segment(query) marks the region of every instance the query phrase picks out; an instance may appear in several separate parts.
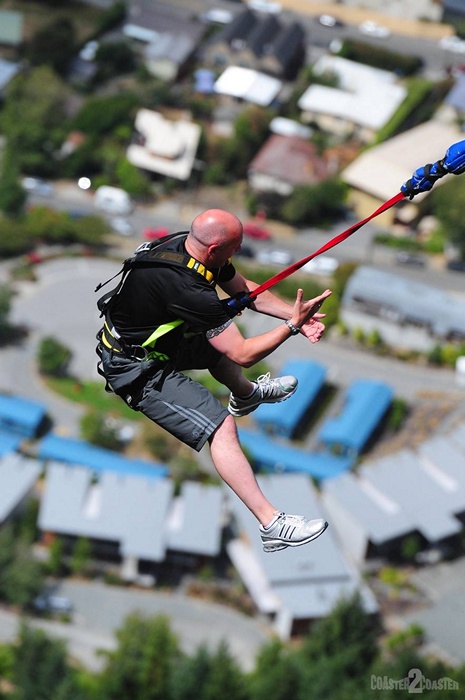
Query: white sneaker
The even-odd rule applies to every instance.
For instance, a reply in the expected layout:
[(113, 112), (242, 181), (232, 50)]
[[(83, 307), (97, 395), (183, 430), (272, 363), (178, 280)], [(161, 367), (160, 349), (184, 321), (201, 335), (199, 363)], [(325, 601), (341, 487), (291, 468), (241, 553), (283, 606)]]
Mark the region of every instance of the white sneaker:
[(275, 403), (284, 401), (291, 396), (297, 390), (298, 379), (292, 376), (287, 376), (271, 379), (270, 373), (261, 376), (256, 380), (257, 388), (251, 396), (246, 398), (240, 398), (230, 394), (228, 410), (233, 416), (238, 417), (244, 416), (252, 412), (262, 403)]
[(259, 526), (264, 552), (275, 552), (290, 547), (300, 546), (309, 542), (320, 536), (327, 529), (328, 523), (322, 519), (307, 520), (304, 516), (290, 515), (280, 512), (270, 526), (266, 527)]

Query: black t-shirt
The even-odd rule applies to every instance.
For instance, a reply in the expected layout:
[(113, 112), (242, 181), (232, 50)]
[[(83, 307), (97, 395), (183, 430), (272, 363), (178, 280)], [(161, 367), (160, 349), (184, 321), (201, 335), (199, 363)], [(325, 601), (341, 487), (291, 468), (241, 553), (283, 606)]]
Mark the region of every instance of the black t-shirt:
[[(229, 321), (231, 317), (222, 305), (215, 289), (215, 284), (229, 281), (235, 276), (235, 267), (230, 263), (217, 270), (210, 270), (214, 275), (215, 283), (210, 283), (203, 276), (184, 266), (158, 263), (133, 268), (129, 273), (120, 292), (112, 301), (111, 322), (127, 343), (139, 345), (146, 341), (153, 331), (163, 324), (179, 319), (185, 322), (157, 340), (156, 350), (171, 355), (184, 332), (204, 332), (219, 327)], [(157, 250), (173, 250), (185, 254), (185, 236), (162, 244)]]

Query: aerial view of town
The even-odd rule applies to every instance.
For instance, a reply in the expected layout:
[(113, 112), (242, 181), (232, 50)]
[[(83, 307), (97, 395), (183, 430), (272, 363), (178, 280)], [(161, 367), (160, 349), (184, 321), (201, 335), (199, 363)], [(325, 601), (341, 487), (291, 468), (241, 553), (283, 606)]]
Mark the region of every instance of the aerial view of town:
[(415, 693), (442, 700), (465, 698), (465, 40), (465, 2), (453, 0), (0, 0), (0, 700), (394, 700)]

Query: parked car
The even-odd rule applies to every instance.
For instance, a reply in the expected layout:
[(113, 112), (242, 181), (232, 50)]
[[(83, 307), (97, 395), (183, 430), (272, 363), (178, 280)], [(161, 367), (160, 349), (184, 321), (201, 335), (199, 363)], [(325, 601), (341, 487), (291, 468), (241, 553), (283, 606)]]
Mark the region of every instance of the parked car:
[(271, 240), (272, 237), (268, 230), (254, 223), (249, 223), (244, 224), (243, 228), (244, 236), (256, 239), (263, 240)]
[(114, 232), (122, 236), (132, 236), (134, 233), (134, 229), (131, 223), (125, 219), (121, 217), (112, 217), (109, 221), (111, 227)]
[(166, 227), (162, 226), (152, 228), (148, 227), (143, 230), (143, 238), (146, 240), (155, 240), (161, 238), (170, 234), (170, 230)]
[(234, 18), (234, 14), (228, 10), (221, 8), (213, 8), (205, 12), (200, 15), (201, 20), (207, 23), (225, 25), (229, 24)]
[(290, 265), (292, 261), (292, 255), (287, 251), (279, 249), (267, 249), (259, 252), (256, 257), (257, 262), (263, 264)]
[(27, 192), (36, 194), (43, 197), (50, 197), (53, 193), (53, 186), (48, 182), (40, 178), (32, 177), (29, 176), (22, 178), (21, 183), (22, 186)]
[(332, 15), (327, 14), (323, 14), (318, 18), (318, 22), (323, 26), (330, 28), (343, 26), (343, 22), (338, 19)]
[(34, 599), (33, 606), (36, 611), (40, 613), (52, 613), (71, 614), (73, 611), (73, 606), (71, 602), (67, 597), (48, 593), (43, 593)]
[(331, 275), (338, 269), (339, 265), (337, 259), (329, 256), (318, 256), (311, 260), (307, 263), (301, 268), (304, 272), (311, 274), (320, 275)]
[(117, 187), (103, 185), (96, 190), (94, 197), (94, 203), (97, 208), (109, 214), (117, 216), (124, 216), (130, 214), (133, 209), (133, 203), (128, 193), (124, 190)]
[(260, 12), (271, 14), (278, 14), (281, 12), (282, 8), (281, 4), (277, 2), (270, 0), (248, 0), (247, 5), (250, 9)]
[(395, 263), (403, 265), (420, 267), (424, 267), (426, 263), (425, 259), (421, 256), (410, 253), (405, 251), (401, 251), (396, 254), (395, 259)]
[(97, 52), (99, 48), (99, 42), (95, 40), (91, 40), (85, 44), (78, 54), (80, 59), (86, 61), (94, 61)]
[(465, 272), (465, 260), (451, 260), (447, 262), (447, 269), (451, 270), (452, 271)]
[(359, 30), (362, 34), (373, 37), (378, 38), (385, 38), (389, 37), (391, 33), (388, 28), (378, 24), (377, 22), (370, 20), (366, 20), (359, 25)]
[(443, 37), (439, 42), (440, 48), (450, 51), (453, 53), (464, 54), (465, 52), (465, 40), (461, 39), (455, 35)]
[(242, 244), (239, 250), (236, 251), (235, 256), (250, 258), (251, 259), (255, 257), (255, 253), (253, 249), (250, 246)]

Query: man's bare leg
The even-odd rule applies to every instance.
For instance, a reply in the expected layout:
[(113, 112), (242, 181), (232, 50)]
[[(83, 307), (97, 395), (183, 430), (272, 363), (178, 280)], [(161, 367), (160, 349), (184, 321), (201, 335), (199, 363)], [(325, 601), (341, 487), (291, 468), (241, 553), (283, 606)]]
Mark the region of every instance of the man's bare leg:
[(247, 379), (243, 374), (242, 367), (241, 367), (224, 356), (222, 356), (216, 367), (209, 370), (212, 376), (229, 389), (234, 395), (244, 397), (250, 395), (255, 387), (254, 383)]
[(234, 418), (229, 415), (215, 431), (210, 439), (211, 456), (217, 472), (224, 481), (242, 501), (263, 526), (269, 525), (277, 510), (265, 497), (258, 484), (252, 469), (240, 446)]

